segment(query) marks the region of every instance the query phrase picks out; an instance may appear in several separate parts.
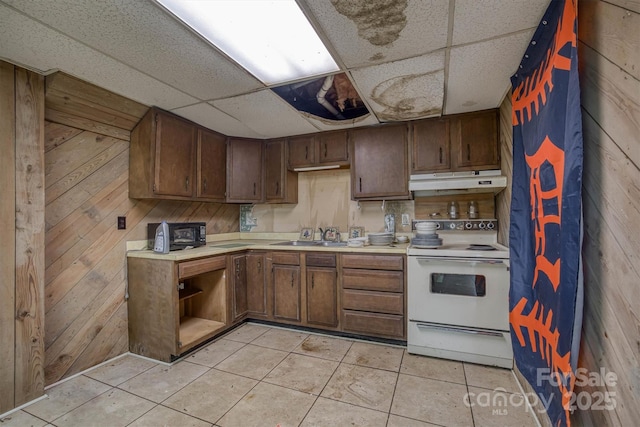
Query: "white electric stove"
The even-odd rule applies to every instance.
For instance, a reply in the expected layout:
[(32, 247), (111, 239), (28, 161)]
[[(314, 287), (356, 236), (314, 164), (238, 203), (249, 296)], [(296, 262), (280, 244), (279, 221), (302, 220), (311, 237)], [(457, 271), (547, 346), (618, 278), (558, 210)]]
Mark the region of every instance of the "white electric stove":
[(408, 257), (407, 289), (408, 293), (408, 351), (412, 353), (489, 365), (512, 368), (513, 362), (508, 316), (509, 270), (509, 249), (497, 243), (497, 220), (448, 220), (438, 222), (437, 236), (443, 239), (442, 245), (437, 247), (410, 246), (407, 251)]

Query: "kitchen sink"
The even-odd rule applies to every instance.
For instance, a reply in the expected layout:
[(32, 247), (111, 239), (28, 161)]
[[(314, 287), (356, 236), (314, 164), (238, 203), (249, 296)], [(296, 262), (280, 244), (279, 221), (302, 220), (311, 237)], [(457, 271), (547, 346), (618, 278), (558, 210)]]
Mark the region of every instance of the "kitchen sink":
[(322, 242), (318, 242), (319, 244), (319, 246), (334, 247), (345, 247), (347, 246), (347, 242), (339, 242), (329, 241), (326, 241)]
[(312, 241), (305, 241), (298, 240), (294, 241), (288, 241), (273, 243), (270, 245), (283, 246), (317, 246), (317, 245), (322, 242)]
[(273, 243), (270, 245), (283, 246), (315, 246), (336, 247), (343, 247), (347, 246), (347, 242), (320, 241), (305, 241), (298, 240), (294, 241), (288, 241)]

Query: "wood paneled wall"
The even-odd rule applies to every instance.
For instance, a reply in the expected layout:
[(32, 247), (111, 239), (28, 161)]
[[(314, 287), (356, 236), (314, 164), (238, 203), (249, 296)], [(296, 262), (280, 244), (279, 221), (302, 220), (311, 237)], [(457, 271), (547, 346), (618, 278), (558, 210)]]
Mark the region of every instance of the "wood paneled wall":
[(578, 47), (581, 88), (584, 149), (583, 199), (584, 211), (584, 239), (583, 252), (585, 283), (585, 305), (579, 366), (595, 372), (602, 368), (617, 374), (617, 386), (579, 387), (575, 392), (614, 392), (617, 404), (615, 410), (578, 410), (573, 417), (575, 425), (616, 426), (637, 425), (640, 419), (640, 264), (640, 135), (640, 2), (636, 0), (579, 1), (579, 43)]
[[(163, 221), (206, 221), (208, 234), (239, 231), (239, 205), (143, 200), (128, 199), (128, 185), (129, 133), (137, 121), (131, 117), (143, 115), (146, 110), (131, 101), (67, 76), (58, 74), (47, 78), (45, 142), (44, 154), (46, 167), (45, 306), (46, 325), (45, 342), (45, 372), (47, 385), (109, 359), (128, 350), (127, 314), (125, 296), (126, 274), (126, 241), (146, 239), (146, 223)], [(127, 230), (117, 230), (117, 216), (126, 216)]]
[(499, 124), (501, 167), (502, 174), (507, 176), (507, 187), (496, 196), (496, 216), (498, 220), (498, 242), (504, 245), (509, 246), (509, 240), (510, 210), (512, 187), (513, 161), (513, 135), (511, 90), (506, 95), (499, 109)]
[(0, 203), (0, 231), (2, 238), (0, 249), (0, 361), (0, 414), (42, 396), (44, 392), (44, 244), (44, 163), (43, 159), (44, 97), (44, 80), (42, 76), (0, 61), (0, 164), (0, 185), (2, 189), (2, 199)]

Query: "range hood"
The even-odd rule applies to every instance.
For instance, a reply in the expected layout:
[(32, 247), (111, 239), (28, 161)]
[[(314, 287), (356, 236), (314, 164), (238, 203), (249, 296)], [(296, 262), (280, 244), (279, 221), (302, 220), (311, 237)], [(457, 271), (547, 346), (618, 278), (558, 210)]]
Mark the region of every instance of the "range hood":
[(496, 194), (503, 190), (507, 184), (507, 177), (501, 174), (501, 170), (485, 170), (483, 171), (468, 171), (424, 174), (416, 175), (411, 175), (409, 183), (409, 190), (413, 192), (415, 197), (455, 194), (492, 192)]

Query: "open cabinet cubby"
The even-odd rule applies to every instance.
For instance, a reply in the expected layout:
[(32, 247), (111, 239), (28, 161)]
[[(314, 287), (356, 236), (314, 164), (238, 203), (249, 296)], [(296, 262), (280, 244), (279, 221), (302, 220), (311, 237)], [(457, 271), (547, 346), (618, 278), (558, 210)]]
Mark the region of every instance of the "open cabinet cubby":
[(219, 330), (226, 326), (226, 284), (225, 269), (204, 273), (184, 280), (184, 289), (179, 290), (179, 345), (181, 352), (185, 351), (209, 338)]
[(127, 302), (129, 319), (129, 348), (132, 353), (167, 362), (171, 362), (186, 352), (213, 337), (230, 325), (226, 269), (226, 255), (179, 262), (169, 260), (128, 257), (128, 279), (129, 297)]

